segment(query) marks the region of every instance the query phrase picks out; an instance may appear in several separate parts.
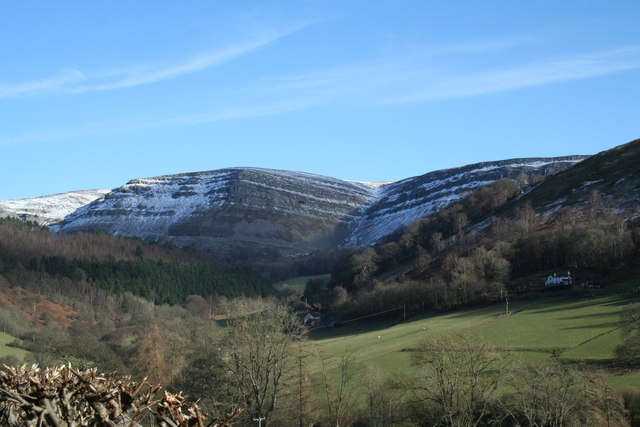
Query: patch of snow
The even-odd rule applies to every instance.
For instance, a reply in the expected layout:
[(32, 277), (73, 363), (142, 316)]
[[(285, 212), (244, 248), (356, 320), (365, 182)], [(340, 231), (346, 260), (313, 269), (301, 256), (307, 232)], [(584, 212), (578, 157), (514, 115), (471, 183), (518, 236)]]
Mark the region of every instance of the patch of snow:
[(376, 188), (379, 188), (394, 183), (394, 181), (377, 181), (373, 182), (367, 181), (350, 181), (358, 184), (362, 184), (368, 186)]
[(589, 186), (599, 183), (604, 182), (604, 179), (597, 179), (599, 180), (588, 181), (584, 183), (583, 183), (581, 187), (584, 187), (582, 188)]
[(58, 222), (79, 208), (88, 204), (109, 194), (111, 190), (83, 190), (31, 198), (0, 201), (0, 209), (12, 214), (29, 219), (35, 220), (44, 225), (47, 225)]
[[(166, 233), (172, 224), (192, 214), (197, 210), (214, 205), (219, 205), (223, 202), (224, 194), (220, 192), (228, 183), (231, 172), (204, 174), (182, 174), (172, 178), (168, 176), (133, 180), (121, 187), (115, 189), (98, 203), (88, 205), (66, 218), (65, 223), (61, 228), (77, 229), (87, 225), (111, 225), (115, 235), (138, 235), (145, 238), (148, 234)], [(119, 224), (111, 224), (112, 218), (109, 213), (120, 212)], [(57, 231), (60, 227), (56, 226), (52, 228)]]

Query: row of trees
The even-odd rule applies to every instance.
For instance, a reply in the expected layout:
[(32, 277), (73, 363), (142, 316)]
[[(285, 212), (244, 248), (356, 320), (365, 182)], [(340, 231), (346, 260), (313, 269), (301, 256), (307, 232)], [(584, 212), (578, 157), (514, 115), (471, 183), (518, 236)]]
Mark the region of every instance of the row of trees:
[(513, 367), (506, 365), (491, 345), (471, 336), (458, 335), (433, 337), (420, 343), (414, 351), (413, 362), (419, 369), (416, 378), (402, 379), (402, 384), (408, 392), (415, 407), (430, 425), (461, 426), (498, 425), (503, 426), (627, 426), (623, 397), (613, 391), (603, 376), (586, 372), (580, 372), (553, 362)]
[(24, 272), (39, 273), (42, 278), (38, 282), (47, 283), (46, 276), (69, 279), (75, 287), (84, 287), (89, 284), (117, 293), (129, 292), (160, 303), (182, 304), (188, 295), (225, 295), (229, 297), (242, 296), (262, 296), (273, 295), (274, 291), (270, 281), (248, 269), (227, 267), (185, 251), (144, 244), (139, 240), (87, 233), (68, 235), (53, 235), (48, 231), (33, 224), (23, 223), (16, 220), (2, 219), (0, 223), (0, 272), (11, 278), (13, 286), (23, 286), (26, 277)]
[(68, 260), (63, 257), (55, 256), (53, 257), (42, 257), (39, 261), (32, 259), (27, 267), (31, 271), (41, 271), (51, 275), (69, 278), (76, 282), (83, 280), (94, 283), (101, 288), (117, 292), (128, 291), (160, 303), (181, 304), (188, 295), (224, 295), (230, 297), (246, 295), (268, 296), (274, 293), (271, 282), (248, 269), (238, 268), (225, 268), (212, 263), (196, 262), (185, 263), (174, 260), (152, 260), (141, 257), (134, 260), (124, 260), (116, 261), (112, 259), (87, 261), (78, 259)]
[(105, 259), (110, 257), (116, 260), (134, 259), (143, 254), (147, 258), (156, 260), (168, 257), (176, 258), (181, 257), (188, 259), (191, 255), (183, 251), (177, 251), (165, 246), (144, 244), (140, 239), (135, 238), (117, 237), (101, 232), (77, 232), (72, 234), (60, 233), (52, 233), (48, 228), (31, 221), (24, 221), (14, 218), (0, 218), (0, 240), (4, 255), (9, 254), (24, 266), (33, 258), (38, 259), (43, 256), (61, 256), (68, 259)]

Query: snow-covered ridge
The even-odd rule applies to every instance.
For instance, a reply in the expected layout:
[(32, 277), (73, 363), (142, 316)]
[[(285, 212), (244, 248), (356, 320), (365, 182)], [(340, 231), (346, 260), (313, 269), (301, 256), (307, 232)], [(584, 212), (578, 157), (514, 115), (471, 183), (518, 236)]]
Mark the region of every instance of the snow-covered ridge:
[(384, 237), (400, 228), (408, 225), (417, 219), (441, 210), (451, 203), (463, 197), (474, 189), (504, 177), (515, 178), (522, 173), (538, 173), (546, 175), (562, 168), (568, 167), (583, 160), (586, 156), (570, 156), (557, 158), (514, 159), (494, 162), (487, 162), (469, 165), (462, 167), (436, 171), (420, 176), (410, 178), (380, 187), (377, 197), (362, 209), (363, 215), (356, 221), (352, 232), (345, 243), (349, 245), (364, 246), (374, 244)]
[(10, 215), (20, 217), (24, 219), (36, 221), (43, 225), (49, 225), (60, 221), (79, 208), (92, 202), (108, 194), (111, 190), (97, 189), (99, 190), (83, 190), (31, 198), (0, 201), (0, 216), (6, 216)]
[(547, 175), (566, 168), (584, 158), (576, 156), (552, 159), (520, 159), (483, 163), (434, 172), (390, 183), (376, 183), (347, 181), (308, 173), (256, 168), (237, 168), (135, 179), (86, 205), (80, 207), (51, 229), (58, 231), (96, 230), (118, 235), (133, 236), (151, 240), (169, 241), (179, 245), (197, 245), (235, 254), (248, 248), (259, 252), (266, 248), (268, 252), (274, 250), (281, 254), (297, 254), (344, 245), (371, 245), (401, 227), (441, 209), (478, 187), (504, 177), (515, 178), (523, 172)]
[[(62, 224), (73, 224), (73, 229), (97, 229), (107, 231), (117, 235), (123, 235), (145, 237), (147, 233), (156, 234), (166, 233), (171, 225), (191, 215), (196, 211), (211, 206), (222, 205), (224, 197), (224, 189), (228, 184), (231, 176), (231, 172), (220, 172), (185, 174), (148, 178), (135, 179), (122, 186), (115, 189), (105, 198), (82, 207), (66, 218)], [(57, 230), (67, 228), (61, 225), (54, 225), (52, 229)], [(118, 219), (116, 224), (113, 220), (117, 215)]]
[(231, 168), (222, 170), (136, 179), (114, 190), (104, 199), (81, 208), (53, 228), (57, 230), (99, 230), (118, 235), (134, 236), (151, 239), (187, 239), (193, 237), (210, 242), (233, 236), (238, 241), (254, 241), (257, 237), (284, 245), (295, 246), (302, 241), (331, 241), (334, 246), (339, 234), (346, 230), (353, 211), (372, 199), (378, 190), (370, 186), (306, 173), (254, 168)]

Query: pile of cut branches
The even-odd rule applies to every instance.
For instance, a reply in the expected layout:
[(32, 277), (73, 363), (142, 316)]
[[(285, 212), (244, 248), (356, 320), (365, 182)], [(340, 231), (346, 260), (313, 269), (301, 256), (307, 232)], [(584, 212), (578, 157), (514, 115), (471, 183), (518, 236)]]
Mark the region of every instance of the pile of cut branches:
[(223, 420), (213, 420), (205, 424), (206, 418), (200, 411), (197, 403), (190, 402), (181, 394), (172, 394), (157, 386), (149, 384), (146, 380), (135, 382), (131, 378), (113, 373), (107, 375), (98, 373), (96, 369), (77, 371), (69, 365), (52, 368), (41, 369), (34, 365), (29, 368), (25, 367), (6, 367), (0, 374), (0, 424), (11, 426), (53, 426), (57, 427), (88, 426), (137, 426), (152, 423), (162, 426), (180, 427), (195, 426), (230, 426), (239, 412), (233, 414)]

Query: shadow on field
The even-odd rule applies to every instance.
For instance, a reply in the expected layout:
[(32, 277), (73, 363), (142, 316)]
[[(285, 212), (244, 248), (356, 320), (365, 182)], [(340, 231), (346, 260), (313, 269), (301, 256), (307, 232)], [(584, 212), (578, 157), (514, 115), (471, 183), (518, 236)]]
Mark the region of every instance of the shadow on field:
[(620, 322), (612, 321), (614, 322), (610, 322), (595, 324), (584, 325), (576, 326), (561, 328), (561, 330), (569, 330), (590, 329), (612, 328), (615, 328), (619, 326), (620, 326)]
[(640, 299), (636, 298), (630, 298), (632, 297), (628, 298), (627, 298), (616, 300), (612, 302), (604, 304), (604, 305), (609, 306), (622, 306), (635, 303), (639, 303)]
[[(534, 308), (529, 311), (532, 313), (547, 313), (567, 311), (582, 309), (587, 307), (604, 306), (608, 307), (623, 306), (637, 301), (638, 299), (621, 296), (612, 300), (608, 298), (604, 301), (600, 301), (592, 299), (584, 300), (577, 302), (577, 300), (570, 300), (564, 299), (558, 303), (564, 304), (558, 307), (539, 309)], [(564, 305), (565, 304), (570, 304), (570, 306)]]
[(612, 316), (612, 312), (605, 312), (601, 313), (598, 313), (586, 314), (574, 316), (558, 317), (557, 320), (576, 320), (592, 318), (603, 317), (608, 317)]
[(310, 331), (308, 335), (311, 340), (320, 340), (344, 337), (367, 333), (390, 327), (398, 324), (398, 322), (389, 320), (377, 320), (373, 321), (360, 321), (344, 324), (331, 328), (327, 327)]
[(504, 303), (495, 303), (488, 306), (469, 306), (460, 308), (450, 311), (446, 311), (435, 313), (433, 314), (442, 315), (448, 315), (451, 319), (459, 318), (476, 317), (487, 314), (494, 315), (498, 315), (502, 311), (504, 311)]

